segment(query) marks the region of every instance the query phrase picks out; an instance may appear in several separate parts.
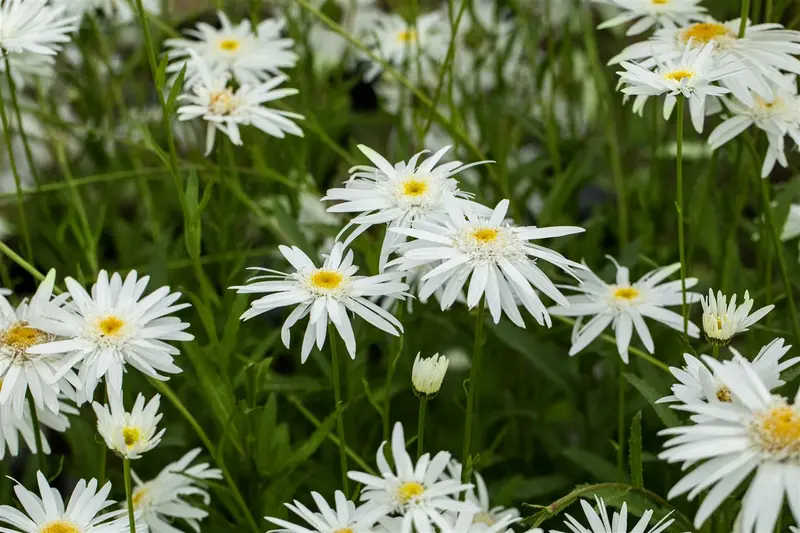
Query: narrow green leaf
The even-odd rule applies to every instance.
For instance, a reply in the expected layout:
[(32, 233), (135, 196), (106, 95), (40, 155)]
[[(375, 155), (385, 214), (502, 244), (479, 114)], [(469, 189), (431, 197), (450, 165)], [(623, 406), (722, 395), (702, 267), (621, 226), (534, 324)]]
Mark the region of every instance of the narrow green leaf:
[(187, 64), (184, 64), (169, 92), (167, 103), (167, 108), (171, 114), (173, 111), (173, 107), (182, 89), (187, 68)]
[(632, 485), (640, 488), (644, 486), (643, 475), (642, 446), (641, 419), (643, 414), (639, 410), (634, 417), (631, 426), (629, 442), (629, 462)]
[(156, 87), (158, 91), (163, 91), (166, 80), (166, 71), (168, 64), (168, 55), (164, 54), (161, 59), (155, 76), (155, 81)]
[(648, 401), (653, 407), (656, 413), (665, 425), (669, 427), (674, 427), (682, 424), (674, 412), (666, 404), (657, 404), (656, 401), (661, 398), (660, 394), (648, 384), (640, 378), (632, 374), (626, 373), (625, 376), (626, 380), (638, 390)]
[(333, 430), (334, 425), (342, 414), (345, 408), (340, 406), (323, 421), (314, 432), (309, 439), (293, 452), (286, 462), (281, 470), (282, 473), (290, 472), (303, 463), (317, 450), (327, 437)]

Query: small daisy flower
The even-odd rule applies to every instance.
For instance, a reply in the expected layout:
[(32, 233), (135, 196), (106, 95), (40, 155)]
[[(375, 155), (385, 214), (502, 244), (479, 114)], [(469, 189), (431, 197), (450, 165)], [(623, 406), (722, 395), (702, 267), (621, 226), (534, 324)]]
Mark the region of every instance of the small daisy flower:
[[(39, 453), (36, 443), (33, 423), (29, 406), (25, 404), (21, 415), (17, 415), (10, 407), (0, 405), (0, 461), (5, 457), (6, 448), (12, 457), (16, 457), (20, 451), (20, 436), (32, 454)], [(56, 414), (48, 409), (37, 410), (40, 427), (46, 427), (56, 432), (63, 433), (70, 427), (70, 422), (66, 415), (78, 415), (78, 410), (67, 404), (61, 403)], [(40, 435), (42, 444), (42, 453), (49, 455), (51, 450), (43, 430)], [(0, 388), (2, 388), (2, 380), (0, 380)]]
[(559, 237), (584, 232), (583, 228), (567, 226), (561, 227), (515, 227), (504, 221), (510, 202), (503, 199), (488, 217), (478, 216), (463, 207), (449, 194), (445, 202), (448, 216), (440, 222), (421, 222), (413, 228), (391, 228), (391, 230), (416, 239), (403, 245), (401, 257), (389, 264), (397, 264), (401, 270), (410, 270), (426, 264), (438, 265), (422, 277), (424, 284), (419, 295), (426, 298), (439, 288), (444, 287), (441, 303), (442, 310), (450, 308), (471, 275), (467, 297), (467, 306), (471, 309), (485, 299), (494, 322), (498, 323), (504, 312), (516, 326), (525, 327), (515, 299), (519, 298), (525, 308), (540, 325), (551, 325), (550, 315), (533, 287), (562, 305), (569, 306), (568, 301), (538, 266), (537, 260), (551, 263), (570, 275), (574, 275), (573, 268), (581, 270), (584, 266), (569, 260), (558, 253), (528, 241)]
[(286, 348), (290, 347), (290, 328), (305, 317), (309, 317), (301, 349), (301, 361), (305, 362), (313, 347), (315, 340), (319, 350), (323, 347), (327, 334), (328, 324), (332, 323), (343, 340), (351, 358), (355, 358), (356, 343), (348, 311), (359, 316), (375, 327), (398, 337), (403, 330), (402, 324), (392, 315), (367, 299), (376, 296), (387, 296), (402, 299), (409, 287), (401, 281), (403, 273), (389, 272), (373, 276), (356, 276), (359, 267), (353, 265), (353, 252), (340, 243), (336, 243), (320, 268), (298, 247), (279, 246), (279, 250), (296, 271), (290, 274), (263, 268), (251, 268), (269, 273), (251, 279), (249, 285), (230, 287), (242, 294), (266, 293), (267, 295), (255, 300), (240, 319), (246, 320), (280, 307), (296, 306), (287, 318), (281, 329), (281, 338)]
[(160, 405), (160, 395), (155, 395), (145, 406), (145, 396), (139, 394), (130, 413), (124, 411), (121, 397), (111, 393), (108, 405), (101, 405), (96, 401), (92, 405), (97, 417), (97, 426), (98, 432), (105, 441), (108, 448), (123, 458), (132, 459), (139, 459), (141, 455), (157, 446), (160, 442), (165, 430), (157, 431), (157, 425), (163, 416), (158, 412)]
[(448, 452), (440, 451), (432, 459), (428, 453), (422, 455), (417, 462), (416, 466), (407, 452), (402, 424), (398, 422), (393, 428), (391, 450), (396, 470), (391, 469), (384, 455), (385, 441), (380, 445), (376, 458), (381, 477), (357, 471), (348, 472), (348, 478), (364, 485), (361, 497), (370, 507), (381, 512), (381, 517), (397, 513), (403, 516), (402, 531), (411, 531), (412, 524), (417, 531), (432, 531), (433, 524), (441, 522), (443, 513), (464, 511), (473, 513), (477, 511), (475, 504), (458, 500), (458, 494), (473, 486), (447, 477), (444, 473), (451, 456)]
[(421, 358), (419, 352), (415, 359), (412, 370), (412, 384), (415, 394), (426, 397), (433, 397), (439, 392), (449, 364), (447, 357), (436, 354), (428, 358)]
[(234, 145), (239, 146), (243, 144), (239, 127), (252, 125), (267, 134), (279, 138), (284, 138), (287, 133), (303, 138), (303, 132), (292, 120), (302, 120), (303, 116), (295, 113), (266, 107), (262, 105), (297, 93), (297, 89), (285, 88), (276, 88), (288, 79), (284, 76), (277, 76), (266, 82), (253, 85), (244, 84), (233, 90), (229, 83), (229, 76), (225, 74), (214, 76), (206, 63), (192, 52), (194, 64), (201, 80), (191, 88), (191, 92), (179, 96), (178, 100), (187, 103), (178, 108), (177, 112), (179, 121), (186, 121), (201, 118), (207, 122), (206, 148), (205, 155), (210, 154), (214, 147), (217, 129), (229, 137)]
[[(144, 482), (132, 471), (132, 475), (135, 483), (132, 496), (133, 507), (141, 516), (140, 520), (147, 525), (151, 533), (176, 533), (176, 529), (170, 524), (171, 519), (182, 519), (196, 532), (200, 531), (200, 521), (208, 517), (208, 512), (203, 508), (210, 504), (210, 494), (202, 487), (201, 480), (222, 480), (222, 470), (209, 467), (208, 463), (192, 464), (202, 450), (198, 448), (189, 452), (179, 460), (168, 465), (152, 480)], [(185, 497), (199, 497), (203, 507), (185, 499)]]
[[(475, 479), (475, 487), (469, 488), (466, 492), (466, 501), (474, 503), (478, 509), (472, 518), (472, 522), (475, 526), (479, 524), (489, 527), (502, 523), (507, 525), (514, 522), (519, 518), (520, 514), (519, 510), (515, 508), (508, 508), (500, 506), (492, 506), (490, 500), (489, 492), (483, 477), (477, 471), (473, 471), (473, 475)], [(462, 475), (462, 466), (457, 460), (453, 459), (448, 465), (448, 473), (451, 478), (455, 480), (460, 480)]]
[(215, 77), (220, 77), (226, 74), (233, 77), (238, 84), (257, 85), (275, 76), (282, 74), (281, 69), (294, 67), (299, 57), (291, 49), (295, 43), (292, 39), (280, 37), (285, 25), (284, 19), (268, 19), (260, 22), (254, 32), (250, 20), (244, 19), (234, 26), (224, 12), (218, 11), (220, 29), (203, 22), (199, 23), (195, 28), (183, 32), (192, 39), (177, 38), (165, 40), (165, 44), (170, 62), (166, 71), (176, 74), (187, 64), (186, 83), (190, 86), (203, 82), (203, 76), (194, 61), (188, 61), (195, 54), (206, 62)]
[[(610, 325), (615, 330), (618, 352), (625, 363), (629, 362), (628, 350), (634, 329), (649, 353), (654, 353), (655, 348), (652, 337), (644, 318), (650, 318), (678, 331), (683, 331), (683, 316), (664, 308), (682, 304), (681, 280), (661, 283), (680, 269), (680, 263), (658, 268), (646, 274), (633, 284), (630, 280), (628, 268), (620, 266), (614, 259), (609, 258), (617, 267), (616, 282), (609, 285), (590, 270), (576, 272), (582, 284), (575, 287), (565, 287), (582, 294), (568, 297), (569, 306), (549, 308), (552, 315), (578, 317), (593, 316), (584, 326), (580, 319), (576, 323), (569, 355), (575, 355), (593, 341)], [(702, 295), (687, 291), (686, 300), (689, 304), (700, 300)], [(699, 338), (699, 328), (689, 321), (688, 332), (691, 337)], [(697, 278), (686, 278), (686, 289), (697, 285)]]
[(750, 299), (748, 290), (744, 295), (744, 302), (736, 307), (736, 294), (731, 297), (730, 304), (720, 290), (715, 297), (710, 288), (708, 297), (700, 300), (703, 310), (703, 329), (709, 342), (721, 346), (727, 345), (736, 334), (747, 331), (749, 327), (757, 322), (773, 309), (774, 305), (765, 306), (750, 314), (754, 301)]
[[(653, 516), (653, 510), (647, 509), (640, 519), (632, 529), (628, 529), (628, 520), (627, 503), (623, 502), (620, 512), (614, 512), (610, 521), (606, 507), (603, 499), (596, 496), (597, 511), (585, 500), (581, 499), (580, 503), (590, 527), (585, 526), (569, 514), (565, 514), (566, 518), (565, 524), (572, 533), (629, 533), (659, 533), (667, 529), (675, 521), (669, 517), (671, 513), (667, 515), (655, 524), (648, 530), (647, 528)], [(551, 533), (562, 533), (554, 529)]]
[(694, 404), (679, 408), (706, 418), (692, 425), (665, 429), (659, 434), (670, 436), (659, 458), (672, 463), (677, 462), (692, 470), (674, 486), (667, 496), (671, 499), (687, 492), (690, 500), (710, 488), (695, 517), (694, 524), (698, 529), (729, 495), (753, 473), (741, 502), (741, 531), (745, 533), (773, 531), (786, 497), (795, 521), (800, 520), (800, 502), (797, 481), (800, 477), (800, 390), (792, 403), (782, 396), (772, 395), (756, 373), (740, 360), (722, 363), (704, 355), (703, 361), (731, 392), (732, 401), (713, 404)]
[[(129, 529), (129, 522), (124, 510), (107, 512), (107, 509), (116, 502), (106, 499), (111, 490), (111, 482), (106, 483), (99, 491), (97, 479), (91, 479), (88, 483), (83, 479), (78, 482), (66, 505), (58, 491), (50, 486), (42, 472), (37, 472), (36, 476), (40, 496), (19, 484), (14, 487), (14, 491), (20, 503), (21, 511), (9, 505), (0, 506), (0, 523), (7, 523), (11, 529), (3, 528), (7, 533), (80, 533), (84, 532), (99, 533), (127, 533)], [(144, 533), (148, 530), (145, 525), (136, 523), (136, 533)]]
[[(660, 399), (657, 403), (672, 403), (674, 409), (682, 409), (686, 406), (701, 404), (729, 403), (734, 400), (731, 390), (699, 359), (689, 354), (683, 354), (686, 365), (682, 368), (670, 367), (671, 374), (679, 381), (671, 387), (672, 395)], [(759, 378), (766, 388), (771, 391), (785, 384), (780, 378), (782, 372), (800, 362), (800, 357), (794, 357), (784, 361), (780, 360), (790, 351), (791, 345), (784, 345), (784, 339), (778, 338), (763, 346), (756, 357), (751, 362), (737, 351), (731, 348), (735, 361), (750, 368)], [(702, 421), (705, 417), (701, 415), (692, 415), (692, 421)]]
[[(453, 176), (470, 168), (490, 162), (486, 161), (464, 164), (459, 161), (452, 161), (436, 166), (452, 146), (446, 146), (419, 163), (419, 159), (429, 151), (425, 150), (415, 155), (407, 162), (402, 161), (393, 165), (382, 156), (367, 146), (359, 145), (359, 149), (376, 167), (358, 165), (350, 169), (351, 176), (343, 188), (330, 189), (322, 200), (342, 202), (327, 209), (332, 213), (361, 213), (341, 231), (340, 236), (353, 225), (357, 227), (345, 241), (346, 246), (374, 224), (388, 224), (389, 228), (410, 228), (417, 222), (447, 214), (444, 203), (447, 192), (457, 198), (457, 202), (466, 203), (474, 209), (486, 211), (484, 207), (471, 201), (472, 195), (459, 190), (457, 181)], [(406, 238), (402, 235), (387, 230), (380, 255), (379, 268), (383, 272), (389, 255)]]
[(619, 64), (626, 70), (618, 72), (623, 94), (635, 97), (633, 111), (640, 115), (647, 100), (652, 96), (665, 95), (663, 114), (665, 120), (669, 119), (679, 96), (688, 99), (691, 119), (696, 131), (702, 132), (706, 113), (706, 98), (710, 96), (715, 97), (728, 93), (729, 89), (713, 84), (721, 79), (740, 72), (742, 67), (735, 63), (718, 64), (713, 56), (714, 46), (709, 44), (699, 50), (686, 45), (683, 55), (675, 61), (668, 59), (658, 65), (655, 70), (650, 70), (639, 64), (624, 61)]
[(189, 324), (170, 314), (190, 306), (188, 303), (176, 304), (181, 295), (165, 286), (143, 297), (150, 276), (139, 278), (136, 271), (132, 271), (123, 279), (118, 272), (109, 277), (105, 270), (101, 270), (89, 294), (74, 278), (66, 277), (65, 282), (72, 300), (64, 306), (48, 305), (44, 316), (34, 319), (31, 326), (64, 339), (29, 347), (28, 353), (48, 355), (65, 354), (59, 371), (53, 378), (57, 380), (68, 374), (74, 365), (79, 365), (78, 376), (83, 389), (78, 399), (91, 400), (98, 384), (105, 376), (108, 392), (118, 395), (122, 388), (123, 375), (128, 364), (153, 379), (168, 380), (161, 373), (176, 374), (182, 370), (173, 363), (173, 358), (179, 351), (166, 341), (192, 341), (194, 336), (184, 331)]
[(437, 523), (442, 533), (514, 533), (514, 530), (510, 528), (513, 524), (519, 522), (522, 518), (506, 515), (501, 517), (496, 521), (486, 521), (486, 515), (472, 511), (461, 511), (456, 514), (452, 513), (443, 514)]
[(39, 286), (29, 302), (26, 297), (15, 310), (4, 297), (0, 295), (0, 381), (2, 385), (0, 392), (0, 407), (10, 406), (17, 417), (22, 417), (29, 389), (38, 410), (48, 409), (57, 415), (60, 406), (59, 397), (62, 392), (72, 399), (76, 399), (75, 389), (81, 386), (77, 376), (71, 369), (59, 380), (54, 379), (59, 369), (58, 363), (50, 356), (29, 354), (28, 350), (34, 346), (53, 341), (56, 337), (30, 325), (42, 316), (51, 300), (56, 275), (55, 270), (51, 270)]
[(307, 525), (298, 525), (283, 519), (272, 517), (265, 517), (265, 519), (279, 527), (268, 531), (268, 533), (335, 533), (339, 532), (364, 533), (372, 533), (374, 524), (383, 514), (382, 510), (366, 505), (356, 507), (352, 501), (348, 500), (342, 491), (337, 490), (334, 495), (335, 503), (335, 508), (331, 507), (319, 493), (313, 491), (311, 495), (319, 511), (313, 511), (295, 499), (293, 504), (288, 503), (284, 504), (287, 508), (304, 521)]
[(54, 55), (61, 49), (63, 44), (70, 41), (69, 34), (77, 30), (78, 17), (65, 15), (65, 6), (55, 5), (50, 5), (47, 0), (5, 0), (0, 7), (0, 51), (15, 53), (28, 52), (44, 55)]
[(699, 21), (703, 19), (702, 14), (707, 10), (699, 4), (701, 0), (593, 0), (600, 3), (609, 4), (623, 10), (623, 12), (600, 24), (597, 29), (610, 28), (631, 22), (635, 22), (626, 30), (626, 35), (632, 36), (641, 34), (656, 26), (660, 27), (675, 28), (687, 25), (693, 21)]
[(716, 150), (738, 136), (753, 125), (767, 134), (768, 147), (761, 171), (762, 179), (770, 175), (777, 161), (782, 167), (789, 167), (785, 152), (785, 138), (787, 134), (800, 147), (800, 96), (798, 96), (796, 83), (792, 79), (787, 88), (769, 83), (774, 98), (767, 100), (751, 91), (748, 104), (735, 97), (721, 99), (728, 111), (730, 116), (712, 131), (708, 139), (708, 143), (712, 149)]

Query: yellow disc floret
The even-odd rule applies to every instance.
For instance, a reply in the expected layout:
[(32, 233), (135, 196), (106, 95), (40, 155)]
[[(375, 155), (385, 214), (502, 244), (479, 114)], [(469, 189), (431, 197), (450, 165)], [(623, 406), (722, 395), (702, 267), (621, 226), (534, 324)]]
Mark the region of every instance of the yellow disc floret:
[(408, 180), (403, 183), (403, 194), (407, 196), (418, 197), (425, 193), (428, 189), (428, 184), (424, 181), (417, 179), (411, 179)]
[(693, 78), (695, 74), (689, 70), (683, 69), (677, 69), (679, 70), (670, 71), (664, 74), (666, 78), (676, 82), (680, 82), (685, 79), (689, 79)]
[(26, 322), (17, 322), (0, 334), (0, 344), (14, 350), (23, 352), (33, 346), (45, 342), (49, 336), (45, 332), (29, 326)]
[(478, 241), (484, 243), (488, 243), (494, 241), (497, 237), (499, 233), (497, 229), (493, 228), (480, 228), (472, 231), (472, 236)]
[(131, 448), (137, 444), (141, 439), (142, 435), (140, 430), (136, 427), (129, 426), (122, 429), (122, 433), (124, 442), (127, 447)]
[(632, 287), (619, 287), (613, 293), (615, 298), (625, 300), (632, 300), (638, 297), (640, 293), (636, 288)]
[(710, 42), (715, 41), (730, 34), (728, 28), (722, 24), (707, 22), (705, 23), (698, 23), (691, 26), (681, 32), (681, 37), (684, 43), (691, 41), (701, 44), (706, 44)]
[(331, 290), (336, 288), (343, 282), (343, 276), (339, 272), (326, 270), (319, 270), (311, 276), (311, 283), (315, 288)]
[(415, 482), (406, 482), (398, 487), (397, 491), (398, 497), (402, 503), (408, 503), (408, 502), (424, 493), (425, 489), (422, 484)]
[(62, 520), (57, 520), (55, 521), (49, 522), (42, 526), (38, 533), (80, 533), (80, 529), (74, 524), (68, 521)]
[(226, 39), (219, 42), (219, 48), (226, 51), (233, 51), (237, 50), (240, 46), (240, 42), (235, 39)]
[(789, 457), (800, 457), (800, 412), (795, 408), (789, 405), (781, 404), (768, 409), (761, 413), (756, 417), (754, 429), (756, 439), (763, 451), (776, 455), (782, 458)]
[(104, 336), (114, 336), (118, 335), (126, 323), (116, 316), (111, 315), (99, 320), (98, 327)]

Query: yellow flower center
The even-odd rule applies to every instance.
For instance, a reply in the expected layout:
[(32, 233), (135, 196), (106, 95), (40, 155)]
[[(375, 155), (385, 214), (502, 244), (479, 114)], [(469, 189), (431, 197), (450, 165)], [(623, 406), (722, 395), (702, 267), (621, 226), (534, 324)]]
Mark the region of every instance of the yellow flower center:
[(676, 82), (679, 82), (685, 79), (689, 79), (693, 78), (695, 74), (689, 70), (683, 69), (671, 71), (665, 74), (666, 78)]
[(729, 35), (729, 31), (724, 25), (717, 23), (697, 23), (682, 31), (681, 36), (684, 43), (687, 43), (691, 40), (701, 44), (705, 44), (725, 36)]
[(417, 197), (425, 193), (428, 189), (428, 184), (424, 181), (416, 179), (408, 179), (403, 185), (403, 194), (407, 196)]
[(352, 529), (350, 528), (339, 528), (341, 529), (334, 530), (334, 532), (332, 533), (354, 533)]
[(668, 4), (670, 0), (651, 0), (652, 4), (659, 5), (664, 5)]
[(318, 288), (331, 290), (336, 288), (343, 282), (343, 276), (337, 271), (319, 270), (311, 276), (311, 283), (314, 287)]
[(800, 414), (793, 406), (782, 405), (772, 408), (761, 414), (756, 420), (756, 432), (758, 440), (765, 451), (776, 453), (800, 454)]
[(640, 293), (638, 290), (632, 287), (619, 287), (614, 292), (614, 297), (618, 299), (627, 300), (632, 300), (638, 297)]
[(97, 325), (103, 336), (114, 336), (118, 335), (126, 323), (118, 317), (111, 315), (100, 320)]
[(483, 243), (488, 243), (494, 241), (497, 237), (499, 233), (497, 229), (493, 228), (480, 228), (473, 231), (472, 234), (473, 238)]
[(132, 503), (134, 508), (137, 508), (148, 493), (148, 488), (140, 488), (133, 493), (132, 498)]
[(717, 399), (721, 402), (727, 403), (731, 403), (732, 397), (730, 389), (726, 385), (722, 385), (717, 388), (716, 395)]
[(136, 427), (129, 426), (122, 429), (122, 433), (125, 445), (129, 448), (131, 448), (141, 440), (141, 434), (140, 430)]
[(473, 520), (473, 524), (480, 523), (486, 524), (486, 525), (490, 526), (494, 525), (494, 521), (491, 517), (489, 513), (485, 512), (479, 512), (474, 516)]
[(237, 50), (240, 46), (240, 41), (233, 39), (224, 39), (219, 44), (219, 48), (226, 51), (233, 51)]
[(15, 350), (24, 351), (33, 346), (42, 343), (46, 341), (48, 337), (46, 333), (38, 329), (30, 327), (26, 322), (17, 322), (0, 334), (0, 344)]
[(398, 42), (408, 43), (409, 42), (413, 42), (417, 40), (418, 35), (415, 29), (409, 29), (408, 30), (402, 31), (398, 33), (396, 38)]
[(39, 533), (80, 533), (80, 529), (72, 523), (64, 520), (57, 520), (55, 521), (49, 522), (43, 525), (39, 531)]
[(399, 498), (402, 503), (407, 503), (414, 498), (424, 493), (425, 489), (423, 485), (419, 483), (415, 482), (404, 482), (397, 490)]
[(211, 112), (218, 115), (226, 115), (231, 113), (236, 107), (236, 102), (234, 94), (229, 88), (226, 88), (212, 93), (211, 92), (208, 107)]

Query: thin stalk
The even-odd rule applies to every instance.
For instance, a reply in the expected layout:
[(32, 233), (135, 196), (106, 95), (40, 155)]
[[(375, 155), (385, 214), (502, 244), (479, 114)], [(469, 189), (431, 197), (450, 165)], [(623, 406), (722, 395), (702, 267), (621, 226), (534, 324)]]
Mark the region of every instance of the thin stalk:
[(766, 0), (765, 7), (764, 20), (762, 20), (766, 23), (767, 23), (771, 21), (773, 17), (773, 13), (774, 9), (773, 0)]
[(686, 297), (686, 261), (685, 259), (683, 197), (683, 140), (684, 110), (685, 98), (682, 96), (678, 96), (677, 103), (677, 157), (676, 161), (677, 169), (677, 199), (678, 231), (680, 266), (681, 282), (682, 307), (683, 327), (684, 336), (688, 343), (688, 309)]
[(5, 255), (33, 276), (36, 280), (41, 281), (46, 277), (32, 265), (0, 240), (0, 253)]
[(424, 449), (424, 436), (427, 404), (428, 400), (426, 396), (421, 395), (419, 402), (418, 427), (417, 438), (417, 459), (422, 456)]
[(472, 476), (472, 466), (470, 458), (475, 399), (477, 388), (480, 363), (483, 351), (482, 347), (483, 341), (483, 329), (485, 310), (485, 304), (483, 296), (478, 305), (475, 330), (473, 352), (469, 381), (469, 385), (467, 401), (464, 438), (463, 442), (462, 459), (463, 468), (462, 477), (462, 482), (468, 483)]
[(47, 463), (42, 444), (42, 432), (40, 423), (33, 396), (29, 389), (27, 396), (27, 401), (31, 416), (34, 434), (37, 458), (39, 469), (46, 478), (47, 476)]
[(715, 360), (719, 360), (719, 354), (720, 350), (718, 345), (716, 343), (712, 345), (712, 355)]
[(3, 98), (2, 91), (0, 91), (0, 119), (2, 122), (3, 131), (7, 133), (3, 136), (5, 140), (6, 147), (9, 158), (9, 162), (15, 182), (17, 207), (19, 212), (21, 230), (23, 235), (27, 258), (32, 260), (33, 256), (32, 249), (32, 244), (25, 212), (22, 190), (21, 180), (14, 153), (11, 140), (11, 131), (5, 105), (5, 99)]
[(136, 533), (135, 517), (134, 514), (132, 485), (131, 474), (130, 459), (124, 456), (123, 461), (124, 479), (126, 494), (129, 528), (130, 533)]
[(617, 466), (620, 473), (625, 473), (625, 440), (626, 436), (625, 427), (625, 410), (626, 406), (625, 389), (627, 385), (627, 381), (624, 376), (625, 370), (625, 363), (620, 359), (619, 363), (618, 386), (618, 423), (617, 432), (618, 436), (617, 455)]
[(22, 114), (18, 100), (15, 81), (14, 83), (9, 56), (9, 54), (5, 54), (5, 63), (6, 75), (13, 109), (14, 109), (19, 129), (19, 134), (22, 141), (26, 157), (29, 164), (30, 171), (37, 188), (42, 184), (35, 163), (30, 146), (30, 142), (24, 127)]
[(65, 180), (70, 186), (70, 195), (72, 203), (78, 215), (78, 219), (83, 233), (83, 246), (87, 261), (93, 274), (97, 275), (98, 267), (95, 241), (86, 210), (80, 194), (74, 186), (72, 175), (63, 145), (57, 141), (56, 146), (57, 159), (61, 170)]
[(745, 36), (750, 9), (750, 0), (742, 0), (741, 11), (740, 17), (741, 17), (740, 25), (738, 35), (739, 38), (743, 38)]
[[(385, 393), (384, 403), (383, 424), (383, 440), (388, 442), (391, 423), (390, 419), (391, 397), (390, 391), (397, 363), (404, 349), (404, 334), (401, 334), (398, 340), (398, 348), (396, 353), (389, 363), (388, 367), (384, 389)], [(402, 323), (405, 302), (398, 302), (397, 318)]]
[[(329, 339), (331, 354), (333, 383), (335, 403), (335, 409), (338, 410), (342, 403), (339, 370), (339, 358), (337, 346), (337, 338), (334, 326), (329, 323)], [(338, 432), (343, 489), (345, 494), (350, 494), (349, 490), (347, 472), (347, 449), (345, 435), (343, 416), (340, 415), (337, 419), (337, 432)]]

